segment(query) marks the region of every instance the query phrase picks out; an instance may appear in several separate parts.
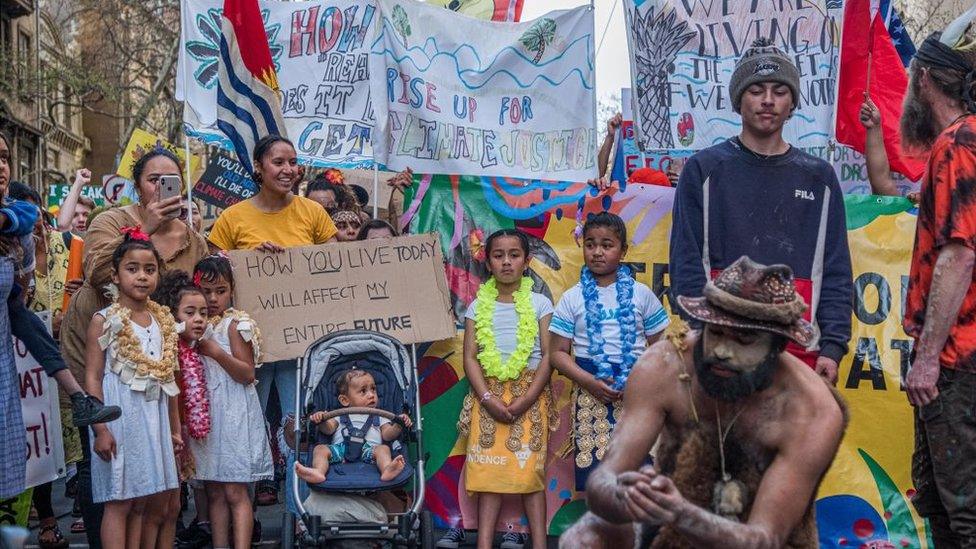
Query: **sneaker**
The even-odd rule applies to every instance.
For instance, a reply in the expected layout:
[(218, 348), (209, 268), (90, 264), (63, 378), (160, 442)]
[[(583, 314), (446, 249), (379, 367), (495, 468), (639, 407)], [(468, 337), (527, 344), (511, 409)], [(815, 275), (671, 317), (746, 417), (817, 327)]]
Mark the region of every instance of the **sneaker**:
[(117, 406), (106, 406), (95, 397), (80, 392), (71, 395), (73, 422), (75, 426), (81, 427), (113, 421), (121, 416), (121, 409)]
[(524, 533), (506, 532), (502, 537), (502, 541), (500, 545), (500, 549), (522, 549), (524, 545), (528, 542), (528, 535)]
[(435, 547), (443, 549), (456, 549), (461, 545), (465, 543), (465, 530), (462, 528), (450, 528), (436, 544)]
[(208, 545), (211, 541), (211, 532), (209, 522), (199, 522), (195, 519), (189, 525), (176, 535), (176, 547), (179, 549), (199, 549)]

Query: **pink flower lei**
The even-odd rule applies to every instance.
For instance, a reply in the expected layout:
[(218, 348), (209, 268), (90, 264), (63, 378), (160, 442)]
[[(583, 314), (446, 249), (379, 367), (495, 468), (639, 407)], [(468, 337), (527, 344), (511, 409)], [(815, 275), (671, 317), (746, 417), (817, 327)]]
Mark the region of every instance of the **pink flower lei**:
[(184, 416), (189, 435), (195, 439), (205, 438), (211, 430), (210, 406), (203, 362), (196, 348), (186, 344), (180, 338), (179, 345), (180, 381)]

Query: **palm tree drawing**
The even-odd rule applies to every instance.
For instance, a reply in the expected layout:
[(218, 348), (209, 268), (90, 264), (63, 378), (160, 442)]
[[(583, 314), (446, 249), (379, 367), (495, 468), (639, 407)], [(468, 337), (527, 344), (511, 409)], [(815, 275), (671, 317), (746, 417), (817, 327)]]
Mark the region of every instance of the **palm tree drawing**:
[(669, 74), (673, 73), (677, 53), (694, 36), (686, 21), (679, 21), (675, 10), (655, 12), (653, 5), (643, 16), (635, 9), (631, 21), (632, 27), (630, 31), (634, 48), (636, 95), (640, 115), (639, 126), (642, 150), (651, 149), (669, 149), (675, 147), (669, 119), (670, 99)]
[(546, 48), (554, 39), (557, 26), (556, 22), (549, 18), (544, 18), (533, 24), (522, 36), (519, 40), (521, 44), (527, 51), (536, 53), (533, 63), (538, 64), (544, 54)]
[(407, 47), (407, 39), (412, 33), (408, 15), (401, 5), (397, 4), (393, 8), (391, 16), (392, 22), (397, 32), (402, 38), (404, 47)]

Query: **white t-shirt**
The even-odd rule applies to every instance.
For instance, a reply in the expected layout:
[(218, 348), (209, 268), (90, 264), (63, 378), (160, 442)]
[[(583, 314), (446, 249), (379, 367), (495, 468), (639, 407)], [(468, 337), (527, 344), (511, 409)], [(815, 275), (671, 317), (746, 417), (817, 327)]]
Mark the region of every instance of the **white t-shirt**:
[[(390, 423), (390, 420), (382, 417), (377, 417), (377, 424), (366, 432), (366, 441), (375, 446), (383, 443), (380, 428), (384, 425)], [(368, 416), (363, 414), (349, 414), (349, 418), (354, 428), (359, 429), (366, 423)], [(335, 419), (339, 421), (339, 425), (332, 437), (332, 444), (337, 444), (344, 441), (343, 431), (344, 427), (340, 416)]]
[[(496, 302), (493, 319), (494, 333), (497, 347), (501, 355), (502, 362), (507, 361), (509, 357), (515, 350), (517, 343), (517, 332), (518, 317), (514, 303), (504, 303)], [(551, 300), (542, 294), (532, 292), (531, 297), (537, 320), (553, 313), (553, 306)], [(542, 357), (540, 334), (537, 337), (527, 365), (528, 370), (536, 370)], [(465, 318), (474, 320), (478, 301), (476, 298), (469, 306), (466, 311)]]
[[(586, 310), (581, 285), (578, 283), (563, 294), (557, 306), (550, 324), (550, 332), (573, 341), (574, 356), (584, 358), (591, 358), (588, 351), (589, 339), (587, 335)], [(667, 313), (660, 301), (646, 285), (635, 281), (634, 286), (634, 313), (638, 328), (638, 335), (633, 350), (634, 357), (639, 357), (646, 348), (646, 337), (660, 333), (669, 325), (669, 319)], [(603, 317), (601, 321), (602, 334), (605, 340), (604, 352), (608, 357), (621, 356), (620, 326), (618, 320), (619, 313), (617, 300), (616, 283), (605, 287), (597, 287), (598, 295), (603, 307)]]

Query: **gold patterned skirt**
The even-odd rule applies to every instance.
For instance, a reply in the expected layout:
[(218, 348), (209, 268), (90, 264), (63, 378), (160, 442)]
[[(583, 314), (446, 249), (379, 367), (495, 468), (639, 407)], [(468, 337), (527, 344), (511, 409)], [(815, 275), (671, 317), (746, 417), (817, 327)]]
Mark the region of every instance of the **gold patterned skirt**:
[[(575, 464), (575, 478), (576, 490), (582, 491), (590, 474), (599, 464), (604, 457), (615, 425), (622, 412), (622, 401), (615, 401), (610, 404), (605, 404), (577, 385), (574, 385), (574, 412)], [(584, 358), (577, 358), (576, 361), (579, 366), (595, 376), (596, 370), (592, 361)]]
[[(498, 422), (479, 404), (478, 397), (470, 393), (466, 395), (458, 427), (461, 436), (467, 436), (465, 475), (466, 491), (479, 492), (517, 494), (534, 493), (544, 489), (548, 433), (558, 428), (558, 417), (553, 409), (550, 389), (548, 385), (528, 411), (518, 416), (511, 425)], [(518, 397), (525, 394), (534, 377), (534, 371), (525, 370), (517, 379), (505, 382), (492, 378), (486, 378), (490, 391), (506, 405)]]

